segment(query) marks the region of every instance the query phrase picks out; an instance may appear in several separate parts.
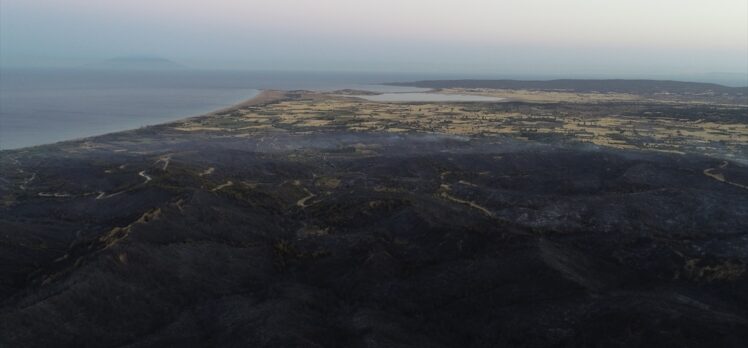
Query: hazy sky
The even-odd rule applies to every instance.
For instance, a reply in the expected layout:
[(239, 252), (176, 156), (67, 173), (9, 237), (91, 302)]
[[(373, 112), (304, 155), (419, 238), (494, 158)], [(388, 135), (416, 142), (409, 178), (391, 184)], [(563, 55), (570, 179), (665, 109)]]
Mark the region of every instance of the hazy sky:
[(4, 66), (36, 65), (73, 66), (117, 56), (144, 55), (165, 57), (193, 67), (216, 68), (323, 70), (342, 70), (498, 73), (661, 73), (748, 72), (748, 0), (533, 0), (511, 1), (487, 0), (267, 0), (0, 0), (0, 62)]

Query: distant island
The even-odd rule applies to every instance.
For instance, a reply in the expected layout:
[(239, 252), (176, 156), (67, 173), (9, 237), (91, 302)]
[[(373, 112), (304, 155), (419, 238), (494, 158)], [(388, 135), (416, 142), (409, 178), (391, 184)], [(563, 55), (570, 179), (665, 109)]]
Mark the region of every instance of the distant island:
[(185, 66), (170, 60), (164, 58), (147, 56), (127, 56), (123, 57), (117, 57), (84, 66), (85, 68), (100, 69), (129, 70), (164, 70), (183, 69)]

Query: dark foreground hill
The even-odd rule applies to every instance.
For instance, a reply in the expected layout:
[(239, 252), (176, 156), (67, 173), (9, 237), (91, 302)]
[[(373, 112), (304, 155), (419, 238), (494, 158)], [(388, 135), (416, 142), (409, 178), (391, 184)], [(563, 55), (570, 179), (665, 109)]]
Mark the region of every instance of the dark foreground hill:
[(559, 79), (561, 80), (535, 81), (509, 80), (440, 80), (394, 83), (388, 85), (421, 87), (426, 88), (475, 88), (508, 89), (551, 90), (559, 90), (583, 93), (626, 93), (640, 95), (649, 95), (666, 93), (690, 95), (698, 95), (702, 94), (717, 95), (743, 96), (748, 98), (748, 87), (731, 87), (709, 83), (651, 80), (635, 80), (623, 79), (603, 80)]
[(609, 150), (580, 146), (555, 147), (490, 137), (472, 139), (450, 136), (347, 133), (285, 134), (246, 138), (214, 137), (168, 138), (149, 129), (100, 138), (96, 143), (74, 143), (2, 153), (0, 232), (0, 347), (154, 347), (173, 346), (314, 347), (600, 346), (745, 347), (748, 343), (748, 190), (714, 179), (747, 182), (748, 168), (707, 158)]

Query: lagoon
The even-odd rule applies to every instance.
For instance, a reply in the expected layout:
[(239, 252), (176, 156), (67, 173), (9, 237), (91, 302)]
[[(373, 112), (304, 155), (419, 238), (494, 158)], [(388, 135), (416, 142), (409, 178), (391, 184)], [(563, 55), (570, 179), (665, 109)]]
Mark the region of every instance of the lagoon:
[(370, 95), (356, 96), (358, 97), (372, 101), (383, 102), (497, 102), (504, 101), (504, 98), (473, 95), (449, 94), (434, 93), (428, 92), (417, 92), (415, 93), (385, 93), (377, 95)]

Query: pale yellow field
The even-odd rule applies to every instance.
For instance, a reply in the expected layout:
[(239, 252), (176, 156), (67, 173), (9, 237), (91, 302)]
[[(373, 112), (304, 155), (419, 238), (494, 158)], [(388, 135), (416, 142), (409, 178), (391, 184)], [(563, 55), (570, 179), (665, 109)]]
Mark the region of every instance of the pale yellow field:
[(575, 103), (612, 102), (619, 101), (639, 101), (644, 100), (642, 97), (631, 94), (617, 93), (580, 93), (557, 91), (508, 90), (502, 89), (461, 89), (456, 88), (452, 89), (442, 89), (438, 93), (451, 94), (465, 94), (486, 96), (504, 98), (512, 100), (531, 102), (544, 103), (568, 102)]
[[(198, 131), (222, 131), (238, 137), (267, 132), (287, 132), (304, 133), (323, 130), (341, 130), (359, 132), (425, 132), (472, 136), (504, 135), (521, 139), (536, 138), (543, 135), (560, 137), (564, 139), (610, 147), (631, 149), (635, 148), (677, 153), (695, 150), (706, 154), (718, 148), (739, 151), (738, 147), (748, 145), (748, 124), (690, 121), (682, 119), (637, 117), (617, 115), (594, 116), (584, 115), (557, 115), (499, 111), (479, 103), (472, 105), (441, 103), (378, 103), (355, 98), (338, 97), (321, 94), (310, 94), (299, 100), (285, 100), (270, 104), (244, 107), (230, 114), (190, 120), (174, 125), (173, 130), (189, 132)], [(633, 100), (639, 97), (619, 94), (611, 95), (582, 95), (558, 92), (542, 93), (527, 91), (515, 91), (509, 96), (502, 91), (491, 91), (492, 95), (549, 101), (578, 98), (587, 102), (595, 98), (600, 101), (621, 100)]]

